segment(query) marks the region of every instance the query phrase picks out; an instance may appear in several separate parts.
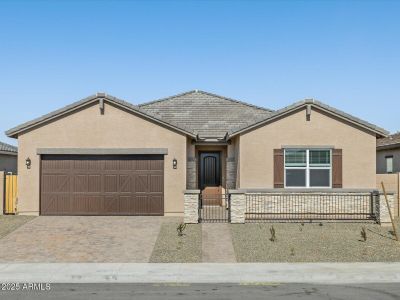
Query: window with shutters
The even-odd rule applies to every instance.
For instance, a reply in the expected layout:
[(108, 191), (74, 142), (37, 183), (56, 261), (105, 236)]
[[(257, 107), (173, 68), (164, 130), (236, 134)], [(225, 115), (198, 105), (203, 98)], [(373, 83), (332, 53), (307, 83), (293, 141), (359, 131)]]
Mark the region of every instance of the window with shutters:
[(284, 186), (288, 188), (328, 188), (332, 187), (332, 151), (329, 149), (285, 149), (284, 154), (284, 161), (285, 181)]

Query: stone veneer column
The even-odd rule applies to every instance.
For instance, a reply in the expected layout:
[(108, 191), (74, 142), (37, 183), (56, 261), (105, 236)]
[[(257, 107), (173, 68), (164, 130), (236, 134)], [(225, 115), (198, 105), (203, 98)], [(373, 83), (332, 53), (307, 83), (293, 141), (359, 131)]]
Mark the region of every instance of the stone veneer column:
[(187, 190), (185, 191), (184, 192), (184, 223), (198, 223), (199, 219), (198, 211), (199, 205), (199, 198), (200, 190)]
[(188, 157), (187, 164), (187, 186), (186, 188), (190, 190), (196, 189), (196, 182), (197, 184), (196, 175), (196, 158), (194, 157)]
[[(391, 221), (387, 204), (385, 198), (384, 194), (381, 193), (379, 196), (379, 211), (378, 220), (381, 226), (391, 226)], [(392, 215), (394, 218), (394, 209), (395, 197), (393, 193), (387, 193), (387, 197)]]
[(228, 157), (226, 160), (226, 185), (227, 189), (235, 189), (236, 187), (236, 162), (234, 157)]
[(244, 193), (237, 191), (230, 191), (230, 205), (231, 223), (245, 223), (246, 203), (246, 196)]

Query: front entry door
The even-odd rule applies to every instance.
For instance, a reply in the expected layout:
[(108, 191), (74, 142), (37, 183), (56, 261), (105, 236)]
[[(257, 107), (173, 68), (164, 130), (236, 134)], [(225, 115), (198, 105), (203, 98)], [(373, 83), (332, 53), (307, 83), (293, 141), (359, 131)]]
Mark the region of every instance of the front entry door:
[(200, 152), (200, 172), (199, 185), (201, 190), (207, 187), (219, 187), (221, 184), (221, 173), (220, 156), (220, 152)]

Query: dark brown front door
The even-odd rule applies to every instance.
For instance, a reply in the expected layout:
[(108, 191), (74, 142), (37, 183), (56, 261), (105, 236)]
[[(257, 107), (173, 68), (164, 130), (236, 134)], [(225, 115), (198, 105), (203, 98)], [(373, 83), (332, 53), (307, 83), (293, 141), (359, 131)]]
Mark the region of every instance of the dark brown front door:
[(153, 155), (107, 156), (43, 155), (41, 165), (41, 215), (163, 215), (164, 207), (164, 176), (163, 172), (164, 166), (163, 156)]
[(219, 187), (221, 184), (221, 175), (220, 156), (220, 152), (200, 152), (200, 168), (199, 181), (200, 189), (202, 190), (207, 187)]

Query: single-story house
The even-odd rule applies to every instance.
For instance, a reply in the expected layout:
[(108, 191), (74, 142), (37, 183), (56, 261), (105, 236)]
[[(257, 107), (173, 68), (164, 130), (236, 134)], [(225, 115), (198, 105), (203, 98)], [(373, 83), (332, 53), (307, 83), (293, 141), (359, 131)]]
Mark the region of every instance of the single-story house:
[(395, 134), (394, 134), (387, 137), (383, 138), (377, 140), (377, 174), (385, 174), (396, 173), (400, 172), (400, 132)]
[(17, 162), (18, 148), (14, 146), (1, 142), (0, 143), (0, 172), (11, 173), (16, 174), (17, 172)]
[(19, 188), (18, 210), (21, 214), (64, 215), (163, 215), (167, 216), (184, 215), (184, 190), (215, 188), (223, 191), (261, 188), (285, 190), (302, 189), (323, 189), (327, 190), (344, 189), (375, 189), (376, 153), (376, 139), (388, 136), (388, 131), (315, 100), (304, 100), (276, 111), (206, 92), (195, 90), (174, 96), (137, 105), (132, 104), (103, 93), (91, 96), (7, 131), (7, 136), (18, 139), (19, 151)]

